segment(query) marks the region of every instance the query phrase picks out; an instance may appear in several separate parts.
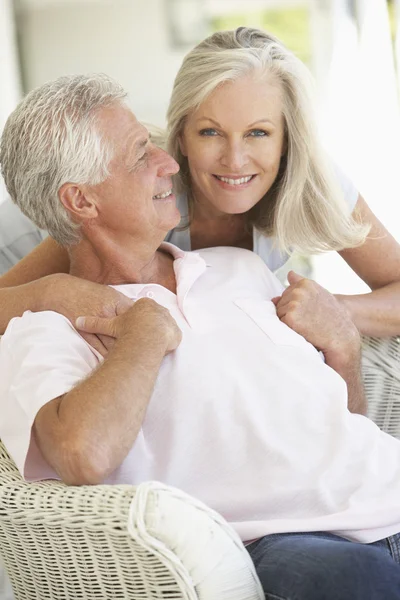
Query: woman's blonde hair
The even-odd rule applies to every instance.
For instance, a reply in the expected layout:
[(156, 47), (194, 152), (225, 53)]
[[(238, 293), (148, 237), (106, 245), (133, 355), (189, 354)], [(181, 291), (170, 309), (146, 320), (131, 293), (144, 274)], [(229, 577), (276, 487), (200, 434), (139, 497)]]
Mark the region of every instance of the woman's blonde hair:
[(253, 225), (267, 236), (276, 235), (276, 245), (281, 251), (288, 252), (297, 251), (306, 253), (355, 247), (364, 242), (369, 228), (359, 223), (352, 217), (316, 135), (310, 91), (311, 77), (304, 64), (276, 38), (260, 30), (242, 27), (232, 31), (221, 31), (210, 36), (188, 53), (176, 77), (167, 116), (168, 122), (168, 150), (180, 165), (180, 173), (176, 176), (177, 193), (188, 193), (189, 206), (193, 207), (193, 199), (190, 192), (190, 173), (187, 158), (182, 154), (179, 143), (188, 115), (193, 111), (220, 85), (254, 72), (274, 77), (283, 90), (283, 114), (285, 125), (285, 140), (286, 154), (282, 157), (278, 176), (268, 192), (248, 214), (248, 224)]

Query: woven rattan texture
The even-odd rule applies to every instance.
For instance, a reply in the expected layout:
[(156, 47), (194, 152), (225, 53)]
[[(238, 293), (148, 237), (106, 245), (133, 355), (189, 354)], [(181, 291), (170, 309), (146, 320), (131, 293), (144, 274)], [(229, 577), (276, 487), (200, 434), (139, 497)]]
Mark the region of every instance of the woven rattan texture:
[(92, 486), (70, 487), (55, 481), (28, 483), (24, 482), (0, 441), (0, 551), (13, 586), (16, 600), (124, 599), (129, 600), (153, 599), (174, 600), (262, 600), (264, 595), (253, 564), (239, 537), (220, 515), (189, 495), (157, 482), (147, 482), (137, 486)]
[(192, 590), (185, 591), (177, 579), (175, 570), (169, 567), (157, 551), (150, 551), (127, 535), (128, 515), (135, 488), (128, 486), (85, 486), (77, 489), (53, 481), (28, 484), (24, 483), (0, 442), (1, 483), (0, 488), (0, 549), (17, 599), (57, 599), (61, 600), (122, 599), (126, 600), (196, 598)]
[(368, 404), (368, 416), (384, 431), (400, 439), (400, 337), (382, 338), (364, 337), (363, 342), (363, 358), (362, 363), (365, 388)]

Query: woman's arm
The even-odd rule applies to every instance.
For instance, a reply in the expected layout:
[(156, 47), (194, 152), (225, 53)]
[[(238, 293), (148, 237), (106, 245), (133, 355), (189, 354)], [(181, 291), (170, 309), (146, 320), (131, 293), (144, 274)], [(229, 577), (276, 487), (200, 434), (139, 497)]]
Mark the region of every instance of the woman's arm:
[(382, 337), (400, 335), (400, 245), (380, 222), (370, 209), (364, 199), (359, 196), (355, 210), (363, 222), (371, 224), (371, 230), (365, 243), (357, 248), (343, 250), (339, 253), (342, 257), (354, 271), (371, 289), (370, 293), (355, 295), (336, 295), (337, 300), (346, 308), (361, 334)]
[(58, 273), (68, 273), (70, 265), (69, 256), (66, 250), (60, 246), (51, 238), (47, 238), (6, 273), (0, 277), (0, 288), (12, 287), (21, 285), (41, 278), (47, 275)]
[[(68, 275), (69, 265), (69, 257), (66, 251), (55, 243), (52, 239), (46, 239), (27, 256), (0, 278), (0, 335), (4, 333), (11, 318), (22, 315), (27, 309), (32, 311), (51, 310), (64, 314), (73, 324), (80, 315), (93, 315), (105, 317), (113, 317), (127, 309), (133, 304), (130, 299), (111, 287), (88, 281)], [(83, 333), (84, 338), (104, 356), (112, 341), (100, 336), (100, 340), (94, 335)]]
[[(69, 260), (68, 253), (49, 237), (0, 278), (0, 334), (3, 334), (9, 322), (13, 317), (21, 315), (26, 310), (36, 311), (53, 308), (51, 304), (50, 296), (57, 286), (57, 275), (52, 275), (58, 273), (67, 273), (69, 269)], [(53, 277), (45, 277), (50, 275)]]

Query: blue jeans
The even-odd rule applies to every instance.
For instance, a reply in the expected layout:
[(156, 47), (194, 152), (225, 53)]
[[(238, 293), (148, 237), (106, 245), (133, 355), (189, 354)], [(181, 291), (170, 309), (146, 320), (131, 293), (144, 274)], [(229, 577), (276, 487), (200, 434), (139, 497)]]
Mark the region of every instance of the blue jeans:
[(371, 544), (362, 544), (349, 541), (330, 533), (319, 532), (315, 533), (293, 533), (268, 535), (252, 543), (246, 547), (254, 563), (264, 591), (266, 600), (400, 600), (400, 534)]

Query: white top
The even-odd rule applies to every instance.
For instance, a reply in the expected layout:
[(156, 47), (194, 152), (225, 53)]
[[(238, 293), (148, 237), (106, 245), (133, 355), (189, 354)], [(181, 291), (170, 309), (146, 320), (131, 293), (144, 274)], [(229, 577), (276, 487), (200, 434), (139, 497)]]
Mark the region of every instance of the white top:
[[(247, 250), (232, 248), (205, 249), (197, 253), (185, 253), (169, 244), (164, 245), (175, 257), (174, 266), (177, 282), (177, 295), (157, 284), (115, 286), (131, 298), (152, 297), (169, 310), (183, 332), (182, 342), (177, 350), (164, 358), (140, 433), (126, 458), (106, 482), (134, 484), (153, 479), (177, 487), (200, 499), (223, 515), (234, 527), (244, 541), (277, 532), (330, 531), (355, 541), (372, 542), (400, 531), (400, 441), (380, 431), (371, 420), (348, 412), (345, 382), (331, 368), (325, 365), (314, 348), (277, 318), (271, 298), (282, 292), (282, 286), (257, 255)], [(37, 412), (46, 402), (67, 392), (88, 375), (101, 359), (63, 316), (53, 312), (28, 313), (12, 320), (0, 344), (0, 435), (21, 471), (28, 480), (56, 477), (39, 453), (31, 436), (31, 428)]]
[[(267, 266), (274, 272), (284, 265), (289, 258), (289, 254), (280, 251), (276, 246), (276, 238), (266, 236), (253, 227), (253, 251), (260, 256)], [(185, 251), (191, 251), (191, 245), (190, 230), (188, 226), (188, 202), (186, 194), (182, 194), (177, 197), (177, 206), (181, 216), (181, 222), (179, 226), (168, 233), (165, 240), (177, 246)], [(350, 211), (354, 210), (358, 197), (358, 191), (352, 182), (339, 168), (335, 166), (334, 170), (345, 201)]]
[[(22, 214), (18, 207), (13, 204), (11, 200), (6, 200), (0, 207), (0, 275), (10, 268), (45, 238), (47, 233), (39, 229), (26, 217)], [(253, 229), (253, 247), (255, 252), (260, 255), (269, 268), (274, 271), (281, 267), (290, 256), (281, 252), (274, 247), (275, 238), (262, 235), (258, 230)], [(336, 167), (336, 173), (345, 199), (351, 211), (354, 209), (358, 196), (358, 192), (351, 181)], [(186, 251), (191, 251), (190, 232), (188, 228), (182, 231), (175, 229), (168, 233), (165, 239)], [(177, 205), (182, 217), (181, 226), (187, 224), (188, 210), (187, 198), (184, 194), (177, 198)]]

